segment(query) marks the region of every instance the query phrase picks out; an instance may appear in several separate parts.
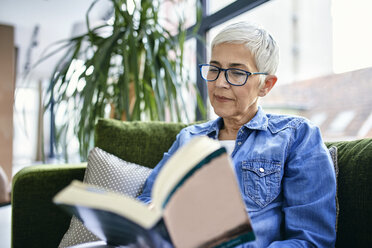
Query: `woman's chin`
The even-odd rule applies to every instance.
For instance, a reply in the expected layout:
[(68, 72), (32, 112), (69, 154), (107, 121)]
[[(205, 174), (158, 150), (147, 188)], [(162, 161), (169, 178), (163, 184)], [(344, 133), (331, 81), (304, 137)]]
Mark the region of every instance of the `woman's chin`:
[(225, 118), (231, 117), (233, 113), (231, 108), (229, 109), (226, 108), (222, 109), (216, 109), (215, 107), (214, 111), (216, 115), (220, 117)]

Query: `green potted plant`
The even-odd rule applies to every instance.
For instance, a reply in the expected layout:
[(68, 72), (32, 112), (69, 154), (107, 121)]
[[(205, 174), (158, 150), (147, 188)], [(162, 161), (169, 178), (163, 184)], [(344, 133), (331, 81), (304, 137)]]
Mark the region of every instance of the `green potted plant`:
[(101, 26), (90, 28), (89, 13), (97, 1), (93, 2), (86, 15), (87, 32), (66, 41), (64, 45), (67, 51), (53, 72), (48, 93), (48, 106), (53, 104), (56, 115), (55, 125), (56, 135), (56, 149), (67, 157), (66, 147), (68, 146), (68, 133), (74, 133), (78, 139), (81, 159), (86, 159), (88, 150), (92, 147), (94, 125), (99, 117), (108, 117), (129, 121), (140, 120), (160, 120), (181, 121), (181, 116), (187, 120), (186, 102), (182, 97), (181, 91), (195, 86), (189, 82), (183, 63), (184, 47), (186, 36), (186, 30), (181, 18), (178, 24), (178, 33), (172, 34), (159, 23), (159, 10), (162, 0), (151, 0), (131, 1), (135, 8), (129, 8), (127, 0), (110, 0), (113, 7), (113, 14), (111, 20)]

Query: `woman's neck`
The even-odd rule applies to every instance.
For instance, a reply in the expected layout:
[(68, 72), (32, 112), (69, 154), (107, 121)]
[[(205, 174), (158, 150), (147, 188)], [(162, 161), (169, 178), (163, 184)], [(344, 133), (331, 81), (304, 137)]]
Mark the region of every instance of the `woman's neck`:
[(237, 130), (235, 133), (235, 130), (229, 130), (224, 128), (220, 130), (218, 139), (221, 140), (235, 140), (237, 135)]
[(243, 125), (247, 123), (254, 117), (257, 112), (256, 110), (256, 112), (249, 115), (244, 118), (239, 119), (233, 118), (223, 118), (224, 125), (221, 130), (220, 130), (218, 139), (221, 140), (235, 140), (238, 132)]

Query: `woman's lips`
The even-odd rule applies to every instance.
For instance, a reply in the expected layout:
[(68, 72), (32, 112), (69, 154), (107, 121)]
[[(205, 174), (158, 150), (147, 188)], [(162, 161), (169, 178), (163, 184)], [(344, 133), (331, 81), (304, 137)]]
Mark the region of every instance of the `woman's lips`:
[(220, 102), (226, 102), (234, 100), (232, 99), (227, 97), (216, 95), (215, 94), (215, 99)]

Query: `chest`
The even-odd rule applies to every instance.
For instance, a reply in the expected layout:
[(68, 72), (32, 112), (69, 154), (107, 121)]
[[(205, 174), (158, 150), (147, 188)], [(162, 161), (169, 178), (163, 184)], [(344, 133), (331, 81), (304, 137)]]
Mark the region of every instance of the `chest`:
[(244, 199), (247, 206), (250, 210), (258, 210), (266, 206), (276, 198), (280, 192), (282, 178), (290, 144), (290, 137), (282, 134), (264, 134), (256, 132), (253, 132), (249, 134), (238, 136), (236, 141), (235, 148), (232, 154), (232, 159), (234, 163), (235, 170)]
[(255, 131), (247, 130), (249, 131), (240, 131), (237, 136), (235, 144), (235, 148), (232, 154), (233, 160), (236, 164), (243, 161), (261, 161), (268, 162), (274, 164), (279, 164), (283, 165), (285, 161), (288, 154), (288, 150), (290, 145), (291, 136), (291, 132), (285, 132), (275, 133)]

